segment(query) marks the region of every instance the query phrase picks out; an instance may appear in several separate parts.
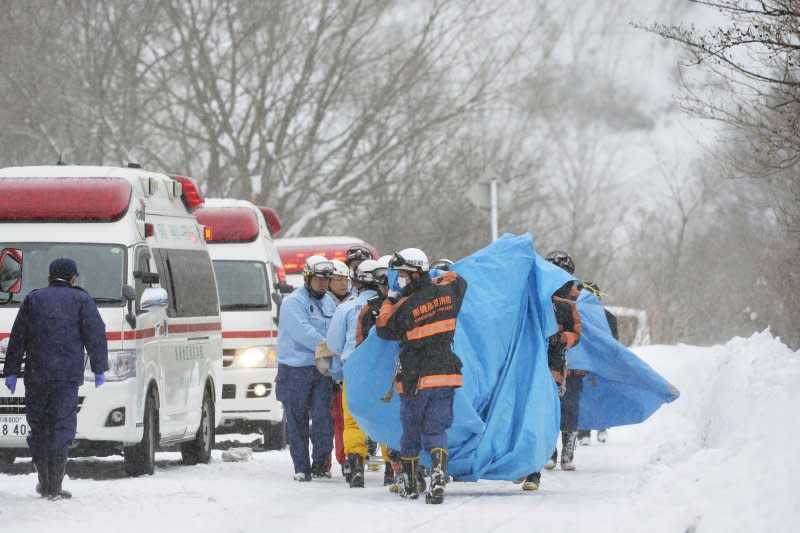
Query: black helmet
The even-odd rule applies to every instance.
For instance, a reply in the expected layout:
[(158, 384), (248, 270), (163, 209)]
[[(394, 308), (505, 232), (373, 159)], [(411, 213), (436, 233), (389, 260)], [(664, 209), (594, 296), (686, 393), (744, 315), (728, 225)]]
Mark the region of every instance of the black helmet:
[(545, 258), (548, 261), (561, 268), (570, 274), (574, 274), (575, 269), (575, 265), (573, 260), (565, 251), (555, 250), (547, 254)]
[(368, 248), (362, 245), (354, 245), (349, 248), (346, 253), (346, 258), (345, 263), (349, 266), (352, 261), (372, 259), (376, 259)]

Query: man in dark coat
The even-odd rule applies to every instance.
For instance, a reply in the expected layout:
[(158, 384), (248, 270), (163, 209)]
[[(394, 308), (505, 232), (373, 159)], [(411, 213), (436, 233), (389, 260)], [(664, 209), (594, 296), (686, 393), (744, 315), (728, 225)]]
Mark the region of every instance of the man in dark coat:
[(109, 369), (105, 325), (92, 298), (82, 289), (75, 286), (78, 276), (77, 265), (72, 259), (58, 258), (49, 265), (48, 288), (31, 291), (21, 305), (10, 335), (4, 368), (6, 385), (13, 395), (24, 356), (25, 360), (25, 386), (26, 416), (31, 429), (27, 439), (38, 475), (37, 493), (52, 500), (71, 497), (70, 493), (62, 489), (69, 445), (75, 437), (77, 421), (78, 387), (84, 383), (84, 347), (88, 353), (97, 388), (105, 382), (104, 373)]

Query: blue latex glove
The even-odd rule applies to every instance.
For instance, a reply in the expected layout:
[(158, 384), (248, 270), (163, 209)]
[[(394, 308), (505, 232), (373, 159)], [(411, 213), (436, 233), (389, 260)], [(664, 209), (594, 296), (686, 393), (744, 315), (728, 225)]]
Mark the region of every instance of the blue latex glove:
[(101, 374), (95, 374), (95, 388), (97, 388), (103, 385), (106, 381), (106, 379), (104, 373), (99, 373)]
[(10, 375), (6, 377), (5, 382), (6, 387), (8, 388), (12, 395), (15, 393), (16, 386), (17, 380), (17, 376), (15, 375)]

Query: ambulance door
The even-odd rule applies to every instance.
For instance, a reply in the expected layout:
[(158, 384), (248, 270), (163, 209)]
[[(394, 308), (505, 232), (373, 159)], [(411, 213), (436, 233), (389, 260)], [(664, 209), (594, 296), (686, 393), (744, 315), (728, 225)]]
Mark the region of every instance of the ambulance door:
[(159, 382), (160, 394), (160, 406), (159, 410), (160, 432), (162, 441), (182, 435), (185, 430), (185, 421), (181, 413), (185, 410), (181, 399), (182, 385), (181, 365), (184, 354), (185, 335), (180, 332), (179, 305), (177, 290), (175, 280), (177, 266), (172, 264), (170, 256), (170, 250), (161, 248), (153, 250), (154, 259), (159, 270), (160, 285), (168, 292), (168, 303), (164, 320), (165, 325), (158, 344), (158, 366), (161, 377)]
[(160, 286), (161, 279), (150, 249), (145, 245), (137, 245), (133, 251), (133, 269), (134, 287), (136, 294), (136, 328), (134, 333), (136, 341), (137, 353), (137, 400), (138, 409), (136, 419), (137, 424), (143, 423), (145, 401), (149, 385), (153, 380), (157, 384), (159, 396), (163, 394), (164, 375), (160, 361), (159, 349), (166, 335), (166, 307), (154, 307), (147, 309), (142, 309), (140, 305), (143, 293), (146, 288)]

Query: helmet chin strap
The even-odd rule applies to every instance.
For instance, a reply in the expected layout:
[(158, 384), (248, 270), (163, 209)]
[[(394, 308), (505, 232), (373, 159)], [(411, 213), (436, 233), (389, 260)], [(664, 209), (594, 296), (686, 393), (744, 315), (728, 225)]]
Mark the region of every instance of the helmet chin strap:
[(305, 286), (307, 290), (314, 298), (319, 299), (317, 300), (322, 299), (325, 295), (327, 291), (320, 292), (316, 291), (311, 288), (311, 278), (306, 278), (305, 285)]

